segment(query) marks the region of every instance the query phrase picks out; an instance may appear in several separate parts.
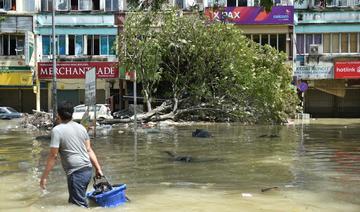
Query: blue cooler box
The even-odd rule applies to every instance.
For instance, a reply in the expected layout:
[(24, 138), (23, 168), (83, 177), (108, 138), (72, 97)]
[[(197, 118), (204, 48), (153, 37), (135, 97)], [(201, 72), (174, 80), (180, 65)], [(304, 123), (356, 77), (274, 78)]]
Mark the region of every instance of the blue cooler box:
[(120, 185), (115, 187), (114, 186), (112, 190), (99, 194), (95, 195), (92, 194), (96, 191), (92, 191), (87, 193), (87, 197), (97, 203), (99, 206), (107, 208), (111, 208), (116, 207), (126, 202), (127, 201), (125, 192), (126, 188), (126, 184), (122, 184)]

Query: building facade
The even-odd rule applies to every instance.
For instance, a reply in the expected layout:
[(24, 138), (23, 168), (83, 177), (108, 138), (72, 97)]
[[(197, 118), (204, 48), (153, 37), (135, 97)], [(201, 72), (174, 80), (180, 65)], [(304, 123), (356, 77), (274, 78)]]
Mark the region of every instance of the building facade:
[[(57, 101), (69, 100), (76, 105), (84, 102), (84, 83), (85, 72), (92, 68), (97, 68), (97, 103), (104, 103), (114, 93), (118, 92), (117, 83), (119, 78), (118, 61), (116, 54), (116, 40), (118, 32), (115, 22), (115, 14), (122, 10), (122, 1), (118, 0), (56, 0), (55, 32), (56, 34), (57, 74)], [(35, 24), (34, 31), (37, 43), (37, 72), (39, 80), (46, 83), (48, 88), (48, 109), (52, 104), (51, 99), (52, 57), (52, 0), (40, 0), (39, 12), (34, 17)]]
[(308, 0), (304, 0), (302, 4), (295, 4), (295, 34), (294, 51), (296, 55), (296, 66), (294, 70), (294, 76), (300, 81), (305, 82), (309, 85), (309, 89), (304, 92), (304, 111), (311, 114), (314, 117), (360, 117), (360, 46), (360, 10), (360, 1), (346, 0), (334, 0), (330, 1)]
[(30, 111), (36, 107), (36, 93), (38, 89), (34, 87), (35, 65), (35, 41), (33, 31), (34, 24), (33, 19), (33, 15), (36, 10), (35, 0), (2, 0), (0, 3), (0, 11), (2, 19), (0, 22), (0, 105), (10, 106), (20, 111)]

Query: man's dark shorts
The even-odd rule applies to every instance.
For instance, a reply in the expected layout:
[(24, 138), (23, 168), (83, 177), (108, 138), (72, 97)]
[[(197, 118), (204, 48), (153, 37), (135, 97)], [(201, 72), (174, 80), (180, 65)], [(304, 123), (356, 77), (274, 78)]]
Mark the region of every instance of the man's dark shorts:
[(89, 184), (91, 180), (92, 174), (92, 167), (87, 167), (80, 169), (67, 176), (68, 187), (69, 195), (69, 203), (71, 203), (84, 207), (88, 207), (88, 205), (86, 195), (86, 191)]

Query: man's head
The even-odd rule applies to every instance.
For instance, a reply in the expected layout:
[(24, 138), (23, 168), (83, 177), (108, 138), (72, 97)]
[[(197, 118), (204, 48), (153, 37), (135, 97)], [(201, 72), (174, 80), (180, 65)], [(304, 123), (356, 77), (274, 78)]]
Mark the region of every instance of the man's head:
[(59, 117), (60, 117), (61, 121), (62, 121), (66, 122), (71, 120), (72, 119), (72, 115), (74, 111), (74, 109), (72, 103), (67, 101), (62, 101), (58, 106), (57, 112)]

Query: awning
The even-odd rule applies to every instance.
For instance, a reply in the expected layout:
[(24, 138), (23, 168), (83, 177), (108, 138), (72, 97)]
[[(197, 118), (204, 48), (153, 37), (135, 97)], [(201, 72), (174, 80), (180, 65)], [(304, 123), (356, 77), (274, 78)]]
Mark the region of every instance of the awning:
[(33, 84), (33, 75), (31, 71), (23, 72), (25, 71), (17, 72), (1, 72), (0, 70), (0, 86), (32, 86)]

